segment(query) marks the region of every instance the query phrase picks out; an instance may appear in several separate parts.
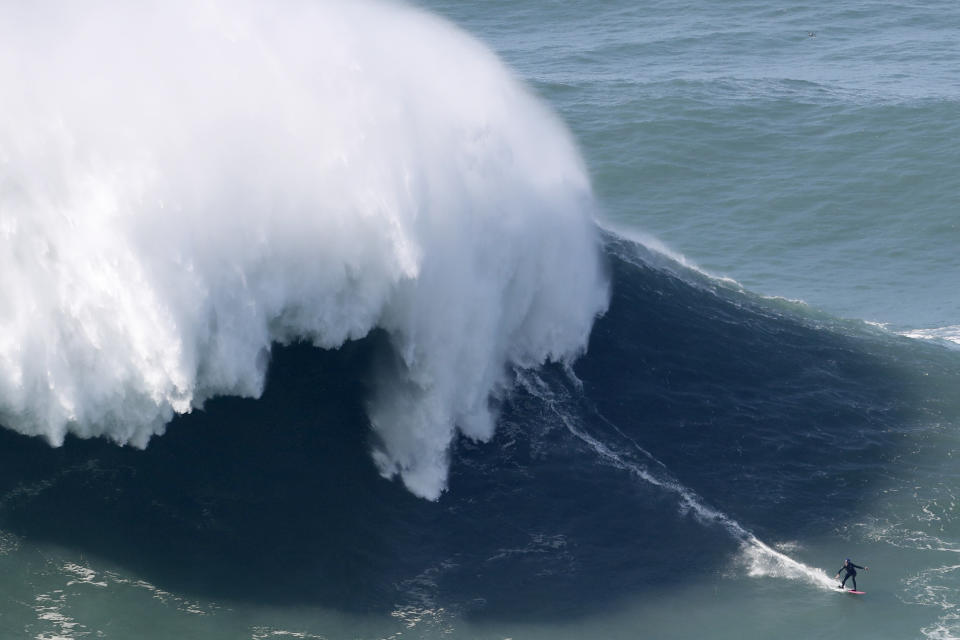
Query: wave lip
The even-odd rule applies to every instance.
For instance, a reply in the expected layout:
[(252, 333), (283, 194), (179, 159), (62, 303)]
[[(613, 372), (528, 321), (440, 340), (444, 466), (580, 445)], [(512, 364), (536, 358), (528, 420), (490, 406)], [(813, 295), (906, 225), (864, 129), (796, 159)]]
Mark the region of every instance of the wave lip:
[(505, 368), (573, 358), (584, 349), (593, 319), (606, 309), (608, 295), (587, 172), (567, 131), (485, 47), (445, 22), (413, 9), (382, 3), (243, 2), (233, 3), (146, 2), (133, 5), (103, 0), (75, 8), (48, 2), (0, 7), (0, 84), (27, 88), (11, 96), (0, 126), (0, 285), (7, 302), (0, 307), (0, 423), (59, 445), (68, 432), (143, 446), (172, 418), (217, 395), (257, 396), (262, 392), (271, 344), (305, 340), (330, 349), (382, 327), (396, 350), (396, 365), (378, 375), (368, 414), (379, 439), (374, 456), (384, 476), (399, 475), (417, 495), (436, 499), (445, 487), (448, 447), (456, 432), (481, 440), (493, 434), (493, 400), (506, 387)]
[(938, 342), (952, 348), (960, 348), (960, 325), (949, 326), (925, 329), (913, 329), (900, 332), (900, 335), (911, 338)]

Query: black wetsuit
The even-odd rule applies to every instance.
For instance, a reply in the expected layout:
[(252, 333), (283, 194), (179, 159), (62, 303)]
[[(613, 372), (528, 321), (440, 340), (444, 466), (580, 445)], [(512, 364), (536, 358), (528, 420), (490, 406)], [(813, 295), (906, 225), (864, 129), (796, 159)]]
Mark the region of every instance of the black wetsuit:
[(837, 573), (839, 574), (842, 571), (847, 571), (840, 586), (843, 588), (847, 580), (852, 578), (853, 590), (857, 591), (856, 576), (857, 574), (856, 569), (861, 569), (865, 568), (848, 561)]

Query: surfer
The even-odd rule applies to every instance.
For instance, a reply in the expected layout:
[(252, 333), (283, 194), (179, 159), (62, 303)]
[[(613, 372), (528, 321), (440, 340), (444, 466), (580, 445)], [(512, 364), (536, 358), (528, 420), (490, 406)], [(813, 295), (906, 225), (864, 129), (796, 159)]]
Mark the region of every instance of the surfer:
[(843, 565), (838, 571), (835, 579), (839, 579), (841, 572), (846, 571), (846, 573), (839, 587), (839, 588), (843, 589), (847, 580), (852, 578), (853, 590), (857, 591), (856, 577), (857, 573), (856, 569), (863, 569), (868, 571), (869, 567), (862, 567), (851, 562), (850, 558), (846, 558)]

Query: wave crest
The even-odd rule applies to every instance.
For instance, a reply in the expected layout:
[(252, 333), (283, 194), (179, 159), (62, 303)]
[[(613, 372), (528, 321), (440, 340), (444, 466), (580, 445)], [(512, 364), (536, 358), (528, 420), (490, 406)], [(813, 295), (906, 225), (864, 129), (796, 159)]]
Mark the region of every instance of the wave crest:
[(25, 90), (8, 93), (0, 129), (0, 360), (0, 423), (59, 445), (67, 432), (144, 446), (175, 414), (189, 411), (215, 395), (258, 396), (263, 389), (271, 344), (304, 340), (331, 349), (380, 327), (390, 333), (398, 364), (379, 378), (367, 412), (380, 440), (374, 456), (384, 475), (398, 474), (415, 494), (436, 499), (445, 487), (449, 444), (457, 431), (484, 440), (494, 431), (492, 399), (506, 387), (505, 368), (572, 358), (584, 349), (592, 323), (608, 302), (587, 173), (566, 129), (481, 44), (439, 19), (410, 8), (373, 2), (319, 3), (292, 0), (272, 3), (94, 2), (80, 8), (45, 2), (0, 7), (0, 84)]

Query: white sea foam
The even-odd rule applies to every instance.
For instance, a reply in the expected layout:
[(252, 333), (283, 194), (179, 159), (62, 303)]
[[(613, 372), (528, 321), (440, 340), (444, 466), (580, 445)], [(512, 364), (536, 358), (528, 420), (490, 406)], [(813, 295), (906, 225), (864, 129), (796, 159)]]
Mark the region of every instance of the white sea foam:
[(837, 585), (824, 570), (807, 565), (770, 546), (728, 515), (710, 506), (702, 497), (670, 475), (662, 463), (624, 434), (614, 425), (610, 424), (619, 436), (629, 441), (630, 448), (656, 467), (652, 468), (628, 451), (617, 450), (589, 433), (576, 417), (575, 413), (564, 406), (567, 400), (564, 395), (533, 373), (521, 371), (517, 373), (519, 383), (532, 395), (543, 400), (570, 433), (589, 447), (604, 463), (621, 470), (676, 497), (681, 511), (690, 514), (703, 524), (719, 526), (740, 545), (739, 563), (744, 566), (751, 577), (767, 576), (801, 581), (823, 589), (834, 589)]
[(936, 624), (921, 629), (921, 633), (930, 640), (956, 640), (960, 639), (960, 615), (956, 614), (947, 614), (939, 619)]
[(876, 328), (912, 339), (930, 341), (938, 343), (948, 348), (955, 349), (960, 348), (960, 325), (953, 325), (941, 327), (909, 329), (899, 329), (892, 327), (889, 323), (885, 323), (866, 320), (865, 324)]
[(0, 424), (60, 444), (68, 432), (143, 446), (177, 413), (188, 412), (216, 394), (256, 396), (262, 392), (272, 343), (305, 340), (329, 349), (381, 327), (388, 332), (399, 359), (394, 371), (380, 377), (368, 410), (380, 443), (374, 456), (384, 476), (398, 474), (416, 494), (435, 499), (445, 486), (448, 445), (457, 429), (471, 438), (490, 438), (495, 420), (490, 399), (505, 388), (504, 366), (574, 358), (584, 347), (594, 319), (609, 299), (592, 218), (592, 194), (581, 159), (565, 128), (520, 85), (488, 49), (450, 25), (414, 9), (368, 1), (340, 3), (299, 0), (218, 2), (97, 0), (77, 5), (43, 1), (0, 6), (0, 87), (4, 87), (0, 142)]
[(957, 578), (960, 573), (960, 565), (949, 565), (926, 569), (904, 580), (905, 588), (902, 600), (941, 610), (941, 614), (936, 623), (922, 629), (921, 632), (925, 637), (937, 640), (957, 640), (960, 636), (960, 604), (957, 597)]
[(822, 569), (810, 567), (771, 547), (726, 514), (710, 506), (692, 490), (659, 471), (654, 472), (614, 451), (565, 418), (565, 423), (570, 432), (588, 445), (608, 463), (630, 473), (640, 479), (673, 494), (678, 498), (681, 510), (691, 514), (702, 523), (718, 525), (740, 544), (740, 560), (751, 577), (775, 577), (801, 581), (826, 589), (832, 589), (837, 585)]
[(903, 336), (916, 339), (939, 341), (943, 344), (953, 348), (960, 348), (960, 325), (921, 329), (916, 329), (899, 332)]

